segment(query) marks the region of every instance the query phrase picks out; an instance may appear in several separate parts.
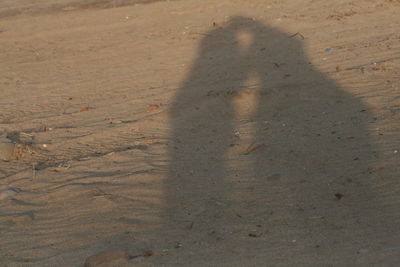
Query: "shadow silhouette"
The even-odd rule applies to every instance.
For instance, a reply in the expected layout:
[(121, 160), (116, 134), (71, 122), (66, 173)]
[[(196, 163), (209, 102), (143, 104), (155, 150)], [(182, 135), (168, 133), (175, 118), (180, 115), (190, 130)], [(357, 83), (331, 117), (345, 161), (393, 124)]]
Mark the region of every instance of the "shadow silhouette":
[[(364, 111), (368, 108), (356, 98), (341, 90), (337, 84), (313, 67), (306, 56), (299, 36), (290, 36), (276, 29), (244, 17), (234, 17), (223, 26), (218, 25), (204, 37), (199, 46), (198, 56), (174, 99), (169, 115), (173, 141), (169, 151), (171, 163), (165, 186), (166, 197), (165, 226), (175, 239), (185, 242), (187, 246), (207, 246), (203, 251), (209, 259), (218, 258), (218, 251), (229, 251), (238, 256), (243, 251), (250, 252), (249, 257), (269, 250), (272, 259), (290, 261), (287, 256), (301, 254), (309, 257), (324, 254), (326, 258), (310, 262), (339, 262), (354, 257), (357, 249), (370, 245), (372, 241), (367, 237), (376, 230), (373, 214), (379, 208), (370, 189), (368, 178), (368, 163), (373, 156), (373, 145), (368, 136), (367, 122), (370, 118)], [(339, 256), (334, 250), (342, 251)], [(283, 249), (284, 253), (274, 253)]]

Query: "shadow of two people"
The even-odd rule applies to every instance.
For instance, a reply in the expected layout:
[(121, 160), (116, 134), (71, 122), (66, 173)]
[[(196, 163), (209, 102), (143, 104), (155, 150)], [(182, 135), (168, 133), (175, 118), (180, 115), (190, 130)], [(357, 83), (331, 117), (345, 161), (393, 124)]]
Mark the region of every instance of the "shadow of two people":
[[(300, 41), (275, 28), (265, 26), (254, 20), (243, 17), (234, 17), (224, 25), (217, 26), (200, 41), (198, 55), (175, 97), (169, 113), (172, 130), (172, 142), (169, 152), (171, 163), (165, 185), (167, 204), (164, 216), (170, 230), (184, 239), (186, 234), (174, 226), (186, 221), (193, 222), (193, 234), (200, 240), (213, 240), (211, 233), (239, 233), (221, 239), (244, 241), (244, 247), (250, 246), (242, 237), (254, 230), (263, 242), (285, 246), (289, 240), (303, 240), (303, 246), (348, 247), (368, 243), (365, 233), (373, 231), (370, 218), (373, 211), (367, 207), (374, 197), (368, 186), (368, 162), (373, 146), (368, 137), (368, 115), (359, 111), (367, 109), (365, 104), (340, 88), (336, 83), (315, 68), (307, 57)], [(253, 142), (264, 145), (251, 153), (241, 153)]]

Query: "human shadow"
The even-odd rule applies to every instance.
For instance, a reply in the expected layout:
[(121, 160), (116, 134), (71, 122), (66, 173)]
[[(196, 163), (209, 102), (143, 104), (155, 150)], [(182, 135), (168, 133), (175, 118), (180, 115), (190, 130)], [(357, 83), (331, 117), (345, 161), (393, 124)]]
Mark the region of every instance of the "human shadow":
[[(324, 260), (334, 262), (353, 257), (356, 250), (369, 245), (368, 234), (377, 229), (373, 217), (379, 204), (369, 205), (376, 200), (368, 182), (368, 169), (374, 144), (369, 140), (367, 122), (371, 119), (365, 111), (368, 107), (342, 89), (332, 80), (315, 68), (304, 52), (301, 35), (290, 36), (275, 28), (265, 26), (259, 22), (243, 17), (234, 17), (223, 25), (216, 25), (200, 42), (198, 56), (174, 98), (169, 114), (172, 129), (169, 172), (165, 183), (166, 207), (164, 214), (165, 225), (175, 238), (194, 244), (207, 244), (206, 249), (214, 250), (207, 257), (217, 256), (216, 247), (239, 254), (243, 251), (269, 250), (272, 258), (285, 258), (293, 252), (309, 256), (325, 254)], [(339, 255), (331, 252), (336, 249), (346, 251)], [(276, 254), (277, 249), (284, 249), (288, 253)]]

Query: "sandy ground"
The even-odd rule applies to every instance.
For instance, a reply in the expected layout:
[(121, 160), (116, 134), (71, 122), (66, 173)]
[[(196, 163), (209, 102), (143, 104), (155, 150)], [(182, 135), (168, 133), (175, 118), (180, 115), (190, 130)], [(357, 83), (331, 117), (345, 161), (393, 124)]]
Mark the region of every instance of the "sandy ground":
[(88, 257), (107, 251), (96, 257), (94, 266), (398, 266), (400, 262), (400, 186), (399, 181), (400, 131), (400, 2), (384, 0), (312, 0), (280, 1), (240, 0), (166, 1), (133, 5), (133, 1), (3, 1), (0, 5), (0, 135), (16, 143), (14, 159), (0, 162), (0, 266), (83, 266)]

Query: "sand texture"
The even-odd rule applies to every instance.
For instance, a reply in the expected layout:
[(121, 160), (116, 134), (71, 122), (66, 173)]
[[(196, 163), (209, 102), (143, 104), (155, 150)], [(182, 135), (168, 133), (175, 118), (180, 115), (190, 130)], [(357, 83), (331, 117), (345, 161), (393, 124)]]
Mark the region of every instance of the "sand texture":
[(0, 3), (0, 137), (2, 141), (0, 168), (0, 266), (400, 266), (400, 2), (387, 0), (269, 0), (217, 0), (133, 1), (6, 0)]

